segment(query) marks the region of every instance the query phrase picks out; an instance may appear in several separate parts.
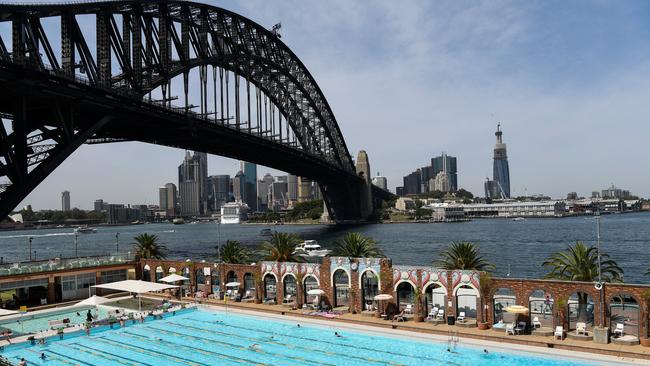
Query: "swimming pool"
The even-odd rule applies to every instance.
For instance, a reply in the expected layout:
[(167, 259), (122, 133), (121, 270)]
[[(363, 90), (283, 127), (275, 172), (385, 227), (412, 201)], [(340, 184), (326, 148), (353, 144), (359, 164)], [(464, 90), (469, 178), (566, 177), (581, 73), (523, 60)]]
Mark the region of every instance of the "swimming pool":
[(16, 365), (23, 356), (31, 366), (45, 363), (39, 359), (41, 353), (46, 354), (46, 365), (95, 365), (102, 366), (125, 365), (234, 365), (395, 365), (444, 365), (461, 366), (490, 365), (513, 366), (533, 365), (540, 366), (579, 366), (592, 364), (497, 352), (484, 353), (482, 349), (458, 346), (453, 353), (447, 351), (448, 344), (418, 341), (341, 330), (342, 337), (335, 337), (333, 328), (323, 326), (305, 325), (299, 327), (294, 323), (229, 313), (195, 310), (156, 320), (112, 330), (99, 331), (89, 336), (79, 336), (50, 341), (46, 345), (24, 346), (8, 346), (1, 354)]
[(93, 307), (85, 306), (76, 306), (44, 312), (32, 313), (25, 314), (21, 317), (12, 317), (12, 319), (0, 321), (0, 329), (7, 328), (11, 329), (15, 335), (34, 333), (41, 331), (50, 329), (47, 321), (54, 320), (58, 320), (67, 318), (70, 319), (70, 325), (79, 324), (83, 324), (86, 320), (86, 314), (87, 310), (93, 308), (92, 313), (97, 316), (97, 319), (103, 319), (107, 318), (107, 309), (100, 306), (96, 311)]

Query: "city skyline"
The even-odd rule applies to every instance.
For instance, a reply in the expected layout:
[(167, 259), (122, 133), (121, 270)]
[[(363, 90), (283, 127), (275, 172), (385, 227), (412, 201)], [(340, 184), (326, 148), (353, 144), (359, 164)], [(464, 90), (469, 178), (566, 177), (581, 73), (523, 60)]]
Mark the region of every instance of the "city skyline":
[[(423, 157), (439, 151), (451, 151), (463, 162), (460, 186), (480, 195), (485, 177), (490, 175), (491, 133), (498, 119), (508, 131), (511, 170), (518, 172), (512, 178), (511, 196), (540, 193), (559, 198), (574, 190), (584, 197), (613, 183), (641, 196), (649, 196), (650, 178), (631, 161), (625, 162), (605, 147), (607, 141), (626, 141), (625, 154), (642, 157), (643, 138), (649, 131), (644, 121), (648, 79), (644, 59), (650, 51), (643, 41), (650, 32), (643, 19), (649, 6), (641, 2), (628, 3), (625, 10), (613, 3), (585, 4), (574, 3), (565, 5), (583, 14), (580, 19), (552, 12), (553, 4), (479, 3), (472, 7), (457, 7), (450, 3), (418, 4), (402, 12), (395, 3), (379, 2), (370, 10), (358, 3), (338, 2), (324, 4), (248, 2), (244, 4), (227, 1), (216, 5), (239, 12), (269, 27), (281, 20), (283, 39), (309, 67), (334, 110), (352, 154), (362, 149), (367, 150), (374, 169), (386, 177), (393, 192), (408, 166), (417, 166)], [(91, 208), (94, 200), (102, 197), (107, 201), (155, 203), (159, 184), (175, 181), (173, 171), (165, 171), (164, 167), (176, 164), (180, 150), (134, 143), (83, 146), (19, 205), (31, 204), (35, 209), (60, 207), (60, 191), (72, 191), (72, 207)], [(210, 156), (210, 165), (219, 167), (209, 173), (236, 171), (237, 161)], [(349, 16), (336, 25), (326, 15), (337, 10)], [(337, 69), (321, 57), (323, 53), (337, 56)], [(375, 47), (379, 33), (386, 36), (385, 47)], [(414, 28), (424, 16), (433, 18), (420, 29)], [(598, 21), (602, 28), (580, 26)], [(259, 166), (258, 172), (277, 172)], [(308, 23), (300, 16), (310, 14)]]

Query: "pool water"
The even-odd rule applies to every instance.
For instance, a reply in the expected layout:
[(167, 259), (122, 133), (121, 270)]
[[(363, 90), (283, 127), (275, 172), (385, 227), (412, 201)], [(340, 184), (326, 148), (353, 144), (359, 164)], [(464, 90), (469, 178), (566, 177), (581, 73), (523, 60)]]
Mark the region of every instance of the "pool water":
[[(160, 320), (149, 320), (142, 324), (130, 325), (124, 328), (96, 332), (90, 336), (81, 336), (50, 341), (46, 344), (26, 347), (8, 346), (1, 354), (17, 365), (22, 356), (28, 361), (28, 365), (96, 365), (100, 366), (129, 365), (262, 365), (444, 365), (462, 366), (491, 365), (514, 366), (576, 366), (590, 364), (548, 358), (530, 357), (499, 352), (484, 353), (482, 349), (458, 346), (454, 352), (447, 352), (447, 343), (426, 342), (339, 330), (340, 338), (334, 335), (335, 328), (308, 325), (299, 327), (294, 324), (255, 317), (200, 310), (186, 312)], [(39, 359), (41, 352), (47, 356), (45, 361)]]
[(83, 324), (86, 320), (86, 314), (88, 309), (92, 309), (92, 314), (97, 315), (97, 319), (103, 319), (107, 318), (107, 309), (101, 306), (96, 310), (92, 307), (76, 307), (50, 311), (42, 313), (28, 313), (20, 317), (13, 318), (10, 320), (4, 320), (0, 322), (0, 329), (5, 328), (11, 329), (15, 335), (22, 334), (37, 333), (37, 332), (50, 329), (47, 321), (54, 320), (58, 320), (67, 318), (70, 319), (70, 325)]

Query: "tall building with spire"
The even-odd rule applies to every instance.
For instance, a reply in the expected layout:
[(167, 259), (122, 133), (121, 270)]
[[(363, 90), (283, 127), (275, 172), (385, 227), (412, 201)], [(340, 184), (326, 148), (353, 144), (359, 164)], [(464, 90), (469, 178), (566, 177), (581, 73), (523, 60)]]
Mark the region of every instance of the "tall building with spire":
[(509, 166), (507, 156), (506, 144), (503, 143), (502, 138), (502, 132), (500, 129), (500, 122), (497, 126), (497, 131), (495, 132), (496, 142), (494, 149), (493, 162), (493, 179), (485, 182), (485, 189), (486, 197), (491, 198), (510, 198), (510, 187)]

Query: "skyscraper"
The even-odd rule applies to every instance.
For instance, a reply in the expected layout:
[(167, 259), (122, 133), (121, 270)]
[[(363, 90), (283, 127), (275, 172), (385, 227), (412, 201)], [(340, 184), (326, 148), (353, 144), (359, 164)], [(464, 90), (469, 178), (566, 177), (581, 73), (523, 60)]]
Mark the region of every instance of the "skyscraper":
[(208, 178), (209, 186), (208, 193), (209, 191), (209, 207), (214, 211), (219, 211), (221, 207), (224, 203), (228, 202), (231, 193), (230, 188), (230, 175), (213, 175)]
[(290, 175), (287, 175), (288, 193), (288, 199), (290, 204), (291, 204), (295, 203), (298, 199), (298, 177), (295, 175), (288, 174)]
[(62, 211), (70, 211), (70, 192), (66, 190), (62, 192), (62, 199), (61, 197), (62, 203)]
[(203, 153), (195, 153), (193, 157), (187, 150), (183, 163), (178, 167), (179, 175), (180, 207), (181, 215), (187, 216), (192, 215), (199, 215), (205, 213), (205, 209), (208, 200), (203, 198), (204, 192), (204, 184), (208, 182), (203, 169), (207, 167), (207, 155)]
[(167, 206), (166, 208), (168, 216), (173, 216), (177, 214), (178, 198), (178, 191), (176, 185), (172, 183), (165, 184), (167, 195)]
[(445, 172), (447, 175), (449, 183), (449, 191), (458, 191), (457, 170), (457, 157), (449, 156), (445, 153), (443, 153), (439, 156), (431, 159), (432, 174), (431, 178), (435, 178), (440, 172)]
[(166, 210), (168, 206), (168, 197), (167, 188), (166, 186), (162, 186), (160, 187), (159, 188), (159, 206), (160, 210)]
[(244, 173), (240, 170), (235, 176), (233, 179), (233, 193), (235, 201), (244, 202), (245, 182), (245, 178)]
[(269, 206), (269, 196), (270, 188), (274, 181), (273, 177), (270, 173), (266, 173), (263, 178), (259, 180), (257, 185), (258, 203), (258, 208), (260, 211), (264, 211), (268, 210)]
[(492, 181), (486, 181), (485, 185), (486, 197), (491, 198), (510, 198), (510, 189), (509, 166), (507, 158), (506, 144), (502, 143), (502, 132), (500, 129), (500, 122), (497, 126), (497, 131), (495, 132), (496, 142), (494, 149), (493, 162), (493, 177)]
[(377, 176), (373, 177), (372, 180), (372, 184), (374, 184), (376, 186), (385, 190), (387, 190), (387, 178), (383, 176), (382, 175), (381, 177), (379, 172), (377, 172)]
[(251, 163), (247, 162), (241, 162), (242, 167), (242, 171), (244, 175), (244, 187), (242, 201), (246, 203), (252, 212), (258, 211), (257, 196), (257, 168), (256, 164)]

